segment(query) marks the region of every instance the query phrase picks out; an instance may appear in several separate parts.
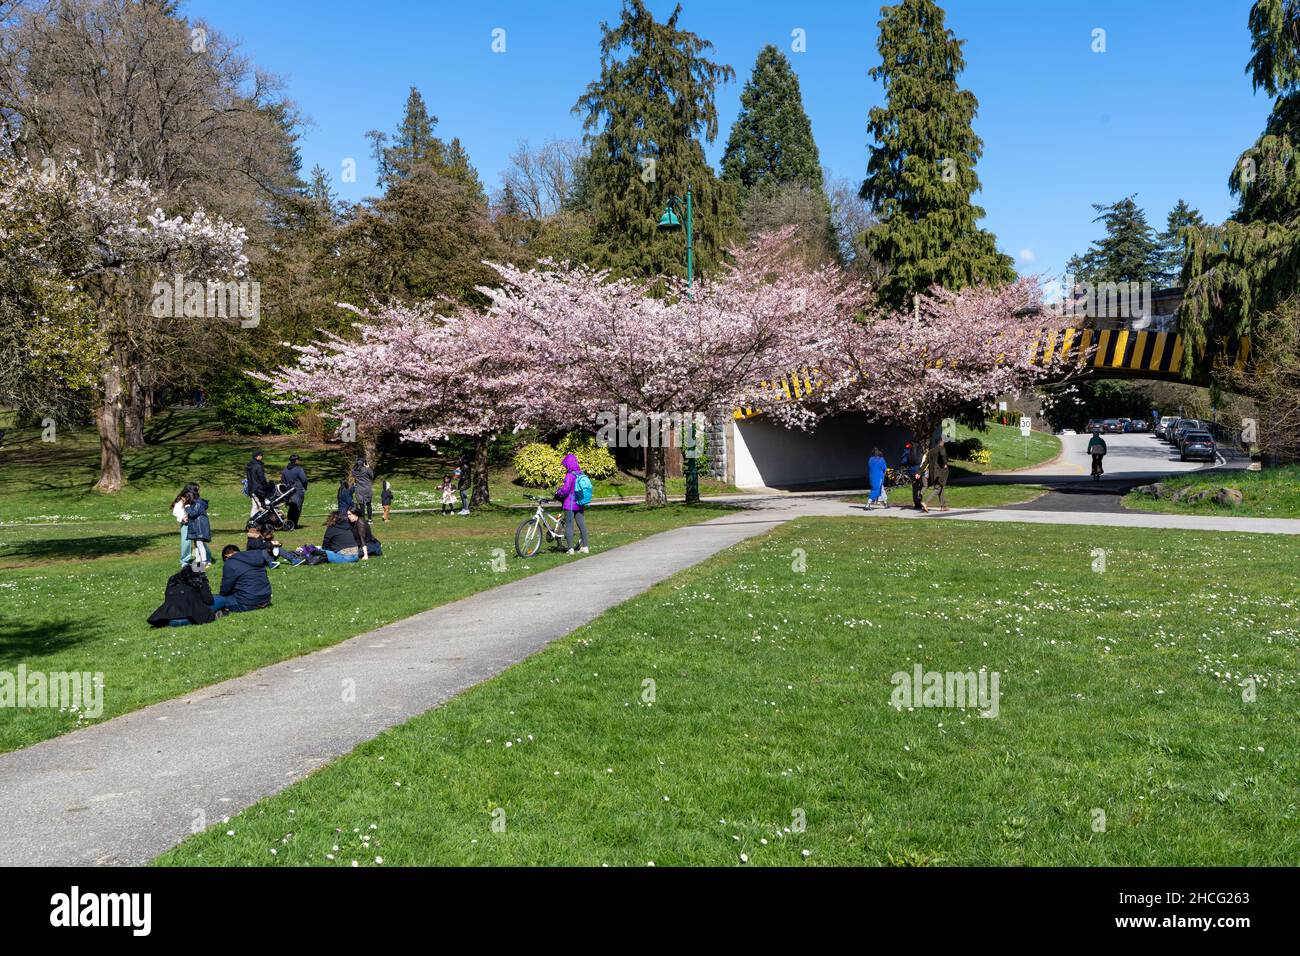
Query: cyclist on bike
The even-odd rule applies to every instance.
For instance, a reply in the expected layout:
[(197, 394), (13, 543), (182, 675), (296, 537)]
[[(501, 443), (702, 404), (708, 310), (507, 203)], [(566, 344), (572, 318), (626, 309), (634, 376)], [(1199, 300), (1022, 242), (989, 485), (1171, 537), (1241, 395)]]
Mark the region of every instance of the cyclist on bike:
[(1087, 452), (1092, 458), (1092, 477), (1098, 481), (1103, 473), (1102, 460), (1107, 451), (1106, 443), (1099, 433), (1094, 433), (1087, 446)]

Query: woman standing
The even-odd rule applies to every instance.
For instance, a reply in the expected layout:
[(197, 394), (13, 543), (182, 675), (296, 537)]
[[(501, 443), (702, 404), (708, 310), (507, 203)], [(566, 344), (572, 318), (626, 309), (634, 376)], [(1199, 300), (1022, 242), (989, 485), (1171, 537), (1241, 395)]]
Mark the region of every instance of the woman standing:
[(353, 493), (348, 482), (348, 476), (346, 475), (341, 478), (337, 494), (337, 511), (341, 514), (345, 514), (352, 508), (354, 500)]
[(206, 570), (210, 562), (207, 545), (212, 539), (207, 500), (201, 497), (198, 484), (190, 484), (185, 509), (187, 517), (188, 537), (193, 546), (192, 562), (196, 570)]
[(869, 510), (878, 500), (884, 507), (888, 506), (887, 499), (884, 489), (884, 484), (888, 466), (882, 451), (879, 447), (874, 447), (868, 465), (868, 473), (870, 489), (870, 494), (867, 506)]
[(191, 491), (197, 493), (199, 487), (193, 483), (187, 483), (173, 501), (171, 512), (180, 525), (181, 553), (180, 562), (182, 566), (190, 563), (192, 552), (192, 546), (188, 534), (188, 516), (186, 512), (187, 499)]
[(372, 518), (373, 483), (375, 476), (373, 469), (369, 467), (364, 457), (358, 457), (352, 470), (354, 506), (364, 512), (364, 516), (368, 519)]

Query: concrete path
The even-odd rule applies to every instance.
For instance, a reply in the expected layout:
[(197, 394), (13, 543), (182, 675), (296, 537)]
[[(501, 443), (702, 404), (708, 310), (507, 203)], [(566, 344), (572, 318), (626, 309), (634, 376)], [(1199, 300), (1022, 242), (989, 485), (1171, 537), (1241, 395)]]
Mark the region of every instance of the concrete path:
[(1199, 531), (1261, 533), (1300, 535), (1300, 519), (1274, 519), (1201, 515), (1180, 515), (1134, 511), (1081, 512), (1054, 510), (1034, 510), (1032, 502), (1024, 505), (993, 509), (953, 509), (948, 512), (931, 511), (928, 515), (908, 508), (894, 508), (869, 512), (870, 516), (931, 521), (948, 521), (952, 520), (1109, 527), (1165, 529)]
[[(197, 826), (215, 823), (280, 790), (379, 733), (439, 705), (460, 692), (491, 677), (650, 586), (737, 543), (802, 515), (850, 513), (844, 503), (822, 497), (755, 501), (749, 511), (666, 532), (486, 591), (312, 653), (0, 757), (0, 865), (142, 864), (191, 834)], [(349, 687), (356, 702), (344, 702)], [(113, 693), (110, 674), (104, 693)]]

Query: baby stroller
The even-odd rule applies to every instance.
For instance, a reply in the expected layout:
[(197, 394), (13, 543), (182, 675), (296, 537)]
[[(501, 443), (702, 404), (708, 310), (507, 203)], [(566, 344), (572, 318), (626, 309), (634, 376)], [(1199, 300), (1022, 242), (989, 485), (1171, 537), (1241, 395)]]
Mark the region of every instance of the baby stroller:
[(282, 483), (277, 483), (273, 488), (272, 496), (263, 502), (263, 507), (250, 519), (250, 523), (260, 528), (268, 528), (274, 531), (294, 531), (294, 524), (279, 511), (279, 507), (286, 504), (295, 492), (292, 487)]

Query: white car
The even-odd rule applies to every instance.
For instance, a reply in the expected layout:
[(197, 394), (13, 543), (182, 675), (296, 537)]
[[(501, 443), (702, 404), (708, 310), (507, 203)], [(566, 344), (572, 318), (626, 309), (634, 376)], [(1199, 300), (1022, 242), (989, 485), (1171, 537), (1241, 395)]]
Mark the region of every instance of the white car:
[(1058, 433), (1061, 436), (1073, 436), (1077, 434), (1076, 430), (1070, 429), (1064, 429)]

